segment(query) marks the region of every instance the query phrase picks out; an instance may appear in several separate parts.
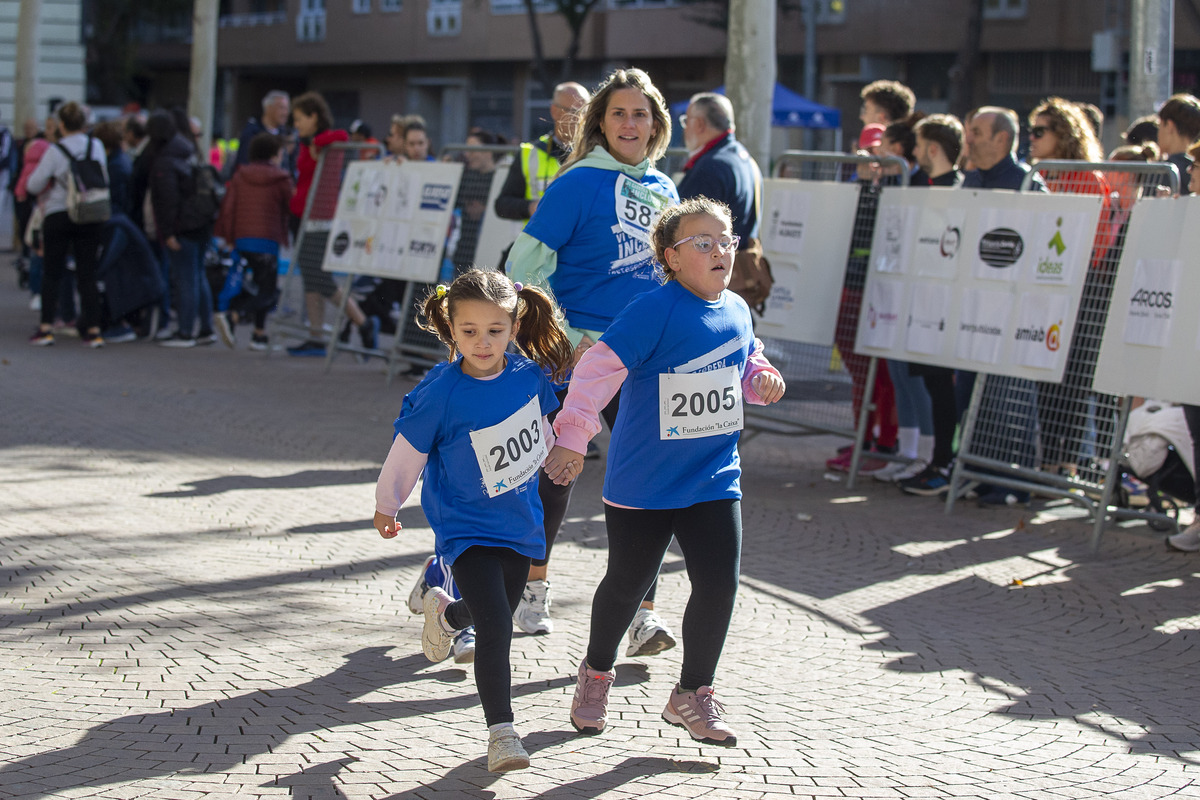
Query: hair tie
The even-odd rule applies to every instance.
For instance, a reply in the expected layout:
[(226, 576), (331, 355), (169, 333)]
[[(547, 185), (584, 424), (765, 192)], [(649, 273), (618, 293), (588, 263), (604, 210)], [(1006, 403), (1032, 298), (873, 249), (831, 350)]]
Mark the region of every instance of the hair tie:
[(518, 294), (524, 288), (522, 282), (513, 282), (514, 289)]
[(448, 288), (444, 285), (438, 284), (435, 290), (436, 295), (439, 299), (445, 297), (448, 292)]

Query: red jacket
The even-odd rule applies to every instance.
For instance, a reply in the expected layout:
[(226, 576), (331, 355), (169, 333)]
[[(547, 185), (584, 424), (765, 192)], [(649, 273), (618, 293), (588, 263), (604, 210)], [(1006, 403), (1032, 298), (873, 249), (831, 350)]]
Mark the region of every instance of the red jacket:
[[(308, 195), (313, 179), (320, 151), (333, 142), (349, 142), (349, 136), (345, 130), (329, 129), (314, 136), (311, 145), (301, 145), (297, 158), (297, 171), (298, 175), (296, 191), (290, 202), (290, 212), (299, 218), (303, 215)], [(331, 199), (321, 205), (329, 207), (326, 214), (318, 214), (313, 218), (322, 219), (332, 219), (336, 200), (337, 191), (333, 191)], [(340, 177), (340, 160), (336, 167)]]
[(232, 244), (238, 239), (247, 238), (268, 239), (286, 246), (288, 206), (295, 189), (291, 177), (281, 168), (262, 162), (254, 162), (239, 168), (228, 184), (214, 234)]

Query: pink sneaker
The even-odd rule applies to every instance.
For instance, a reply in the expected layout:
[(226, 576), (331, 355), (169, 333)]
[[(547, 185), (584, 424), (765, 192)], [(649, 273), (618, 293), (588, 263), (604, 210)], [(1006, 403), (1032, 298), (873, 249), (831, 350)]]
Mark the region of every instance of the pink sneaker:
[(843, 452), (839, 452), (837, 456), (826, 461), (826, 469), (834, 471), (845, 472), (849, 471), (853, 453), (852, 449)]
[(582, 734), (597, 734), (602, 732), (606, 726), (609, 692), (615, 679), (615, 670), (599, 671), (588, 668), (585, 660), (580, 664), (577, 682), (571, 708), (571, 723)]
[(692, 739), (705, 743), (721, 746), (735, 746), (737, 741), (735, 733), (722, 719), (720, 715), (725, 711), (724, 706), (715, 698), (712, 686), (704, 686), (693, 692), (683, 692), (677, 684), (662, 714), (663, 719), (669, 723), (685, 728)]

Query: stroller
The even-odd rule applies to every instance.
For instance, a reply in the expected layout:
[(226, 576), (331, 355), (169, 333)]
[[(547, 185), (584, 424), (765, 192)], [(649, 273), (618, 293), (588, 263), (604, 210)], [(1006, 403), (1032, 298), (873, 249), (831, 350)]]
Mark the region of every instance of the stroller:
[[(1148, 401), (1130, 413), (1126, 429), (1120, 502), (1126, 508), (1136, 505), (1129, 489), (1129, 475), (1146, 484), (1145, 505), (1155, 512), (1177, 519), (1180, 510), (1196, 503), (1193, 455), (1193, 443), (1182, 408), (1157, 401)], [(1154, 530), (1168, 530), (1171, 525), (1160, 521), (1149, 521)]]

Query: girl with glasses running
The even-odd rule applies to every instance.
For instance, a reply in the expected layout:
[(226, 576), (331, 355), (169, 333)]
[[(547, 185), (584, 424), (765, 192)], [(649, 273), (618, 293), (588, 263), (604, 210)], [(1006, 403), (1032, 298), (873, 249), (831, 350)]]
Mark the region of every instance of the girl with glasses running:
[(694, 740), (725, 746), (736, 745), (736, 734), (724, 720), (712, 686), (728, 629), (738, 585), (741, 539), (739, 433), (743, 423), (742, 401), (769, 405), (784, 396), (784, 381), (763, 355), (761, 343), (753, 335), (750, 311), (743, 299), (728, 291), (736, 245), (728, 206), (700, 196), (666, 209), (652, 230), (651, 240), (656, 260), (665, 271), (665, 284), (634, 299), (578, 362), (555, 428), (560, 438), (547, 460), (546, 473), (557, 483), (573, 480), (581, 468), (587, 440), (600, 431), (600, 413), (620, 387), (619, 413), (610, 443), (603, 494), (609, 545), (608, 569), (594, 596), (588, 651), (580, 665), (570, 721), (582, 734), (603, 732), (618, 646), (674, 535), (684, 554), (692, 590), (682, 625), (684, 651), (681, 675), (662, 715), (667, 722), (684, 727)]
[[(422, 325), (448, 346), (451, 360), (434, 367), (404, 399), (395, 427), (395, 437), (377, 484), (374, 526), (384, 538), (394, 538), (401, 528), (395, 517), (424, 471), (421, 506), (435, 534), (435, 549), (441, 563), (452, 568), (460, 601), (436, 585), (424, 593), (423, 652), (431, 662), (447, 659), (456, 631), (476, 626), (475, 680), (489, 732), (488, 770), (498, 772), (529, 767), (529, 758), (513, 725), (509, 653), (512, 636), (511, 616), (521, 598), (531, 560), (544, 554), (543, 508), (537, 491), (540, 467), (547, 451), (548, 414), (559, 407), (549, 377), (561, 379), (574, 353), (563, 331), (558, 310), (544, 291), (514, 283), (501, 273), (473, 270), (458, 277), (450, 287), (439, 286), (424, 300)], [(524, 355), (506, 351), (513, 341)]]

